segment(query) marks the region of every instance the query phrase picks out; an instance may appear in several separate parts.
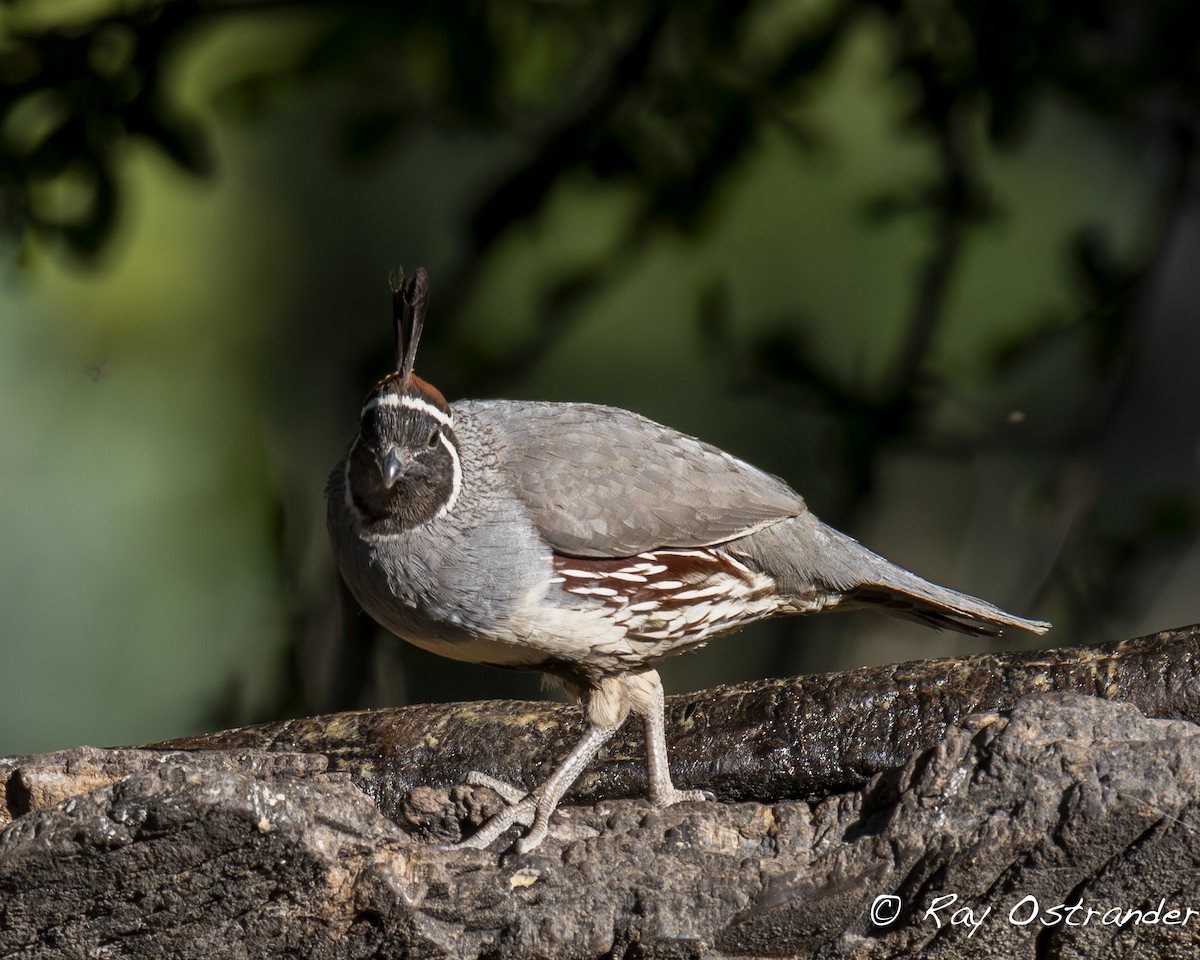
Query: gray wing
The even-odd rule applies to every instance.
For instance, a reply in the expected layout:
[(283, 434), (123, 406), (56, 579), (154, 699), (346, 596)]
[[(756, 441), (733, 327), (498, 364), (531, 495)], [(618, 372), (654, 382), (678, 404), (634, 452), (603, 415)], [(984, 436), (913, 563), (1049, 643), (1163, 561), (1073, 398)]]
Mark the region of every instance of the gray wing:
[(700, 547), (731, 540), (807, 510), (802, 498), (779, 480), (710, 445), (625, 410), (590, 404), (559, 404), (511, 401), (468, 401), (454, 405), (455, 416), (473, 416), (504, 439), (501, 468), (545, 540), (559, 553), (582, 557), (623, 557), (660, 547)]

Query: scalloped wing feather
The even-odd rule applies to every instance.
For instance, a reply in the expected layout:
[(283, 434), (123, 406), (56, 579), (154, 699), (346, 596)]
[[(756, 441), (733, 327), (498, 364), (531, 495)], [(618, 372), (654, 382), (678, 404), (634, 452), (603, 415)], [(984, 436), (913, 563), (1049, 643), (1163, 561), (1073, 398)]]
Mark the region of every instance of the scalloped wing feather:
[(583, 557), (628, 557), (658, 547), (702, 547), (729, 541), (808, 511), (802, 498), (780, 480), (708, 444), (626, 410), (591, 404), (561, 404), (515, 401), (465, 401), (454, 405), (456, 415), (474, 415), (503, 436), (506, 459), (500, 466), (542, 536), (558, 554)]

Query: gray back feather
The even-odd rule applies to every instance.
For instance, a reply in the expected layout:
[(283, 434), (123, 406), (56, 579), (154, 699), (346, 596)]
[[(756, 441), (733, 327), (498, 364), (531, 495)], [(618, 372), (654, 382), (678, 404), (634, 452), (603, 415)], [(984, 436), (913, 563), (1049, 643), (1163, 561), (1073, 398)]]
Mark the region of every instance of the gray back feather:
[(508, 454), (501, 468), (543, 538), (560, 554), (583, 557), (624, 557), (660, 547), (700, 547), (728, 541), (807, 511), (803, 499), (783, 482), (710, 445), (628, 411), (598, 405), (503, 401), (462, 401), (452, 405), (455, 417), (472, 417), (501, 435)]

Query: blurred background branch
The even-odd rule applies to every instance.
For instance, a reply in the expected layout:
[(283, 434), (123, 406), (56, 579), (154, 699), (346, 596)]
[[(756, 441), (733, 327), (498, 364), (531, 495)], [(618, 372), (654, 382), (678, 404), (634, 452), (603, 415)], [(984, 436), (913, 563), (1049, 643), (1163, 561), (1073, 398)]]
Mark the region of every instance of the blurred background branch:
[[(728, 448), (791, 481), (820, 515), (905, 565), (1019, 611), (1055, 619), (1054, 645), (1098, 642), (1200, 620), (1200, 419), (1193, 393), (1200, 220), (1194, 179), (1200, 85), (1194, 51), (1200, 12), (1184, 0), (996, 3), (985, 0), (674, 2), (283, 3), (198, 0), (41, 2), (0, 1), (0, 227), (8, 257), (0, 297), (0, 399), (7, 452), (0, 481), (1, 753), (168, 738), (217, 726), (351, 706), (446, 698), (537, 694), (537, 679), (444, 663), (389, 641), (339, 592), (323, 534), (322, 480), (352, 433), (360, 396), (390, 364), (386, 270), (397, 262), (430, 267), (434, 298), (421, 372), (449, 395), (593, 400), (627, 406)], [(986, 648), (859, 615), (760, 625), (668, 667), (671, 688)]]

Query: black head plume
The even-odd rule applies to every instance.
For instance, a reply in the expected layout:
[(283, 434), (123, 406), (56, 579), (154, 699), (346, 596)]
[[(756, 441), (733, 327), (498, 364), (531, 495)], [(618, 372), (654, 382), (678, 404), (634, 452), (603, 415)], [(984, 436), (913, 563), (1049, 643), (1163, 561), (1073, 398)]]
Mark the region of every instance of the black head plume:
[[(426, 269), (422, 267), (416, 269), (412, 277), (407, 277), (402, 267), (398, 267), (389, 273), (388, 281), (392, 296), (397, 358), (397, 371), (401, 376), (401, 386), (407, 387), (412, 377), (417, 349), (422, 331), (428, 301), (429, 279)], [(404, 319), (406, 306), (409, 312), (409, 319), (406, 332)]]

